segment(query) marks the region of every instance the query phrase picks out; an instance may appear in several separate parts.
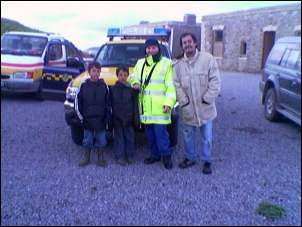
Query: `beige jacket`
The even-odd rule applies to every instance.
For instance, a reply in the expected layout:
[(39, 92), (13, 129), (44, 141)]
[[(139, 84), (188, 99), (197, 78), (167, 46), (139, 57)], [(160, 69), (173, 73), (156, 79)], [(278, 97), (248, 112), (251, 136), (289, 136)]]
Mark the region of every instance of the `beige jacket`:
[(185, 54), (180, 60), (176, 60), (172, 62), (173, 72), (173, 82), (176, 88), (177, 96), (177, 100), (181, 108), (181, 116), (184, 123), (190, 125), (197, 126), (201, 126), (208, 122), (212, 121), (217, 116), (217, 112), (215, 102), (215, 98), (219, 95), (221, 84), (219, 70), (215, 59), (211, 54), (203, 52), (196, 51), (195, 57), (188, 59)]

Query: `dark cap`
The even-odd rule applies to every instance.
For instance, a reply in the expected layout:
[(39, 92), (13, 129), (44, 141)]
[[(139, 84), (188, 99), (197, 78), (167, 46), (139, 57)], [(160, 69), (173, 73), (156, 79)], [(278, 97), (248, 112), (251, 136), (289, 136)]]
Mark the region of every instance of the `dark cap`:
[(160, 46), (157, 40), (158, 39), (152, 38), (148, 38), (147, 40), (146, 38), (145, 44), (145, 48), (149, 46), (157, 46), (160, 50)]

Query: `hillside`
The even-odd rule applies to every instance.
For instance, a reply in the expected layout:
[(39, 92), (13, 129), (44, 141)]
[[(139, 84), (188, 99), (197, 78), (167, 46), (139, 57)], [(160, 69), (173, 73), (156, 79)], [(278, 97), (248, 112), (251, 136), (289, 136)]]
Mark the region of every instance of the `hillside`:
[(2, 35), (2, 34), (8, 31), (16, 31), (33, 32), (44, 32), (39, 30), (28, 27), (16, 21), (11, 20), (6, 18), (1, 18), (1, 37)]

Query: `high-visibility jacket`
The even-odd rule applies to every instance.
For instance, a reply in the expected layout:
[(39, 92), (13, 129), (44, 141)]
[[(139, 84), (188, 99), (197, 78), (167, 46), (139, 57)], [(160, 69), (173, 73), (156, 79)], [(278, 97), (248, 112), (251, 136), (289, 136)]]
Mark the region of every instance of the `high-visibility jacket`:
[[(139, 102), (140, 118), (141, 123), (146, 124), (171, 124), (171, 111), (167, 113), (163, 113), (163, 107), (164, 105), (168, 106), (172, 109), (176, 101), (176, 92), (172, 77), (172, 71), (171, 60), (165, 57), (161, 57), (160, 62), (159, 60), (156, 64), (153, 60), (152, 56), (149, 56), (144, 59), (137, 60), (138, 61), (133, 69), (133, 74), (131, 74), (130, 79), (131, 86), (138, 83), (140, 86)], [(144, 88), (144, 84), (148, 77), (154, 65), (155, 67), (151, 75), (148, 85)]]

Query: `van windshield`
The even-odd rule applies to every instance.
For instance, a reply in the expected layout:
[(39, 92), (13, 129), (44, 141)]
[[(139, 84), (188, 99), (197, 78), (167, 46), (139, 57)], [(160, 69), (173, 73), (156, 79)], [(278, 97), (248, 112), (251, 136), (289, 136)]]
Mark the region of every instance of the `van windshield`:
[(32, 36), (17, 34), (4, 34), (1, 38), (1, 54), (12, 54), (16, 55), (37, 56), (41, 56), (44, 50), (45, 46), (47, 42), (47, 37)]
[[(145, 56), (145, 46), (142, 42), (141, 44), (137, 43), (133, 44), (127, 43), (123, 44), (107, 44), (103, 46), (102, 47), (100, 52), (96, 59), (102, 66), (111, 67), (109, 66), (114, 66), (125, 65), (129, 67), (134, 67), (138, 59), (144, 58)], [(161, 51), (162, 55), (169, 58), (167, 54), (163, 45), (161, 45)]]

